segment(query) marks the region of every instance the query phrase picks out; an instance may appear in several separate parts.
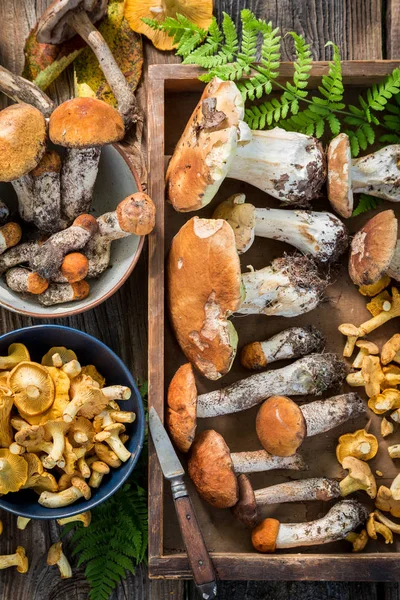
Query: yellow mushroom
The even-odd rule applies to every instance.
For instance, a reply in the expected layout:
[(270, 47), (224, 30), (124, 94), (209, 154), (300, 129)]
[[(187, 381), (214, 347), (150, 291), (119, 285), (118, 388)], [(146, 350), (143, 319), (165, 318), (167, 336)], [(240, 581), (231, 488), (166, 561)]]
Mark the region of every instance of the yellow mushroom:
[(28, 464), (22, 457), (11, 453), (8, 449), (0, 449), (0, 494), (6, 494), (10, 492), (17, 492), (26, 483), (28, 475)]
[(368, 397), (372, 397), (380, 393), (381, 389), (381, 384), (384, 380), (385, 376), (382, 370), (379, 357), (377, 356), (368, 355), (364, 357), (362, 364), (361, 373), (363, 378), (365, 382), (365, 390)]
[(81, 367), (80, 363), (76, 360), (72, 360), (62, 366), (62, 369), (65, 374), (67, 374), (70, 379), (71, 380), (77, 377), (81, 374)]
[(68, 506), (83, 497), (87, 500), (91, 498), (91, 492), (90, 488), (82, 478), (74, 476), (71, 481), (72, 486), (58, 493), (44, 492), (40, 495), (38, 502), (43, 506), (50, 508), (56, 508)]
[(381, 426), (380, 429), (382, 437), (386, 437), (393, 433), (394, 429), (394, 425), (384, 417), (383, 418), (381, 422)]
[(380, 486), (378, 490), (377, 495), (375, 500), (375, 504), (376, 508), (385, 512), (389, 512), (395, 517), (400, 517), (400, 500), (395, 500), (392, 495), (391, 490), (385, 486)]
[(55, 392), (55, 387), (52, 379), (47, 369), (37, 363), (31, 362), (21, 362), (12, 370), (9, 376), (9, 386), (14, 395), (14, 403), (18, 409), (29, 415), (38, 415), (49, 409), (54, 400)]
[(35, 446), (43, 441), (44, 437), (44, 430), (42, 426), (34, 425), (28, 425), (22, 427), (15, 435), (15, 441), (19, 444), (25, 447), (31, 446)]
[(110, 447), (117, 456), (122, 462), (126, 462), (130, 458), (131, 454), (124, 445), (119, 438), (119, 434), (125, 432), (125, 426), (120, 423), (115, 423), (105, 427), (102, 432), (96, 434), (95, 439), (96, 441), (101, 442), (105, 441)]
[(377, 345), (367, 340), (358, 340), (355, 345), (359, 348), (359, 352), (352, 364), (352, 367), (358, 369), (362, 367), (364, 357), (370, 355), (375, 355), (379, 354), (379, 349)]
[(90, 478), (91, 474), (90, 468), (87, 462), (86, 461), (84, 454), (83, 456), (79, 457), (77, 463), (78, 469), (81, 475), (84, 479), (86, 479)]
[(53, 474), (46, 471), (45, 470), (38, 479), (36, 485), (32, 488), (36, 493), (40, 494), (45, 491), (52, 492), (58, 492), (58, 484)]
[(388, 411), (393, 409), (400, 408), (400, 390), (392, 388), (387, 388), (380, 393), (368, 399), (368, 407), (376, 414), (382, 414)]
[(113, 468), (117, 468), (121, 466), (122, 462), (111, 448), (107, 447), (104, 443), (95, 443), (94, 450), (95, 448), (95, 453), (99, 460), (104, 462)]
[(366, 527), (369, 537), (375, 540), (378, 539), (378, 533), (384, 538), (386, 544), (393, 544), (393, 535), (391, 530), (387, 526), (376, 520), (375, 512), (371, 512), (369, 516)]
[(134, 412), (128, 411), (113, 410), (111, 411), (110, 412), (110, 416), (115, 422), (122, 423), (132, 423), (134, 422), (136, 418), (136, 414)]
[(72, 478), (75, 477), (81, 477), (80, 471), (76, 470), (73, 474), (69, 475), (65, 473), (63, 473), (60, 477), (58, 481), (58, 491), (64, 491), (72, 486)]
[(56, 465), (63, 455), (65, 444), (65, 435), (69, 428), (69, 423), (67, 423), (62, 419), (54, 419), (56, 420), (47, 421), (44, 425), (44, 436), (46, 441), (53, 441), (53, 447), (43, 461), (44, 467), (51, 469)]
[(63, 579), (72, 577), (72, 570), (70, 565), (66, 557), (63, 552), (62, 547), (62, 542), (58, 542), (53, 544), (50, 548), (48, 552), (47, 559), (47, 564), (50, 566), (57, 565), (59, 569), (61, 578)]
[(359, 533), (351, 532), (347, 535), (345, 539), (353, 545), (352, 552), (358, 552), (363, 550), (366, 546), (369, 538), (366, 529), (364, 529)]
[(351, 357), (353, 353), (358, 337), (361, 337), (359, 330), (356, 326), (352, 324), (345, 323), (340, 325), (338, 329), (341, 333), (347, 337), (347, 340), (343, 352), (343, 357)]
[(31, 519), (26, 517), (18, 516), (17, 519), (17, 528), (20, 530), (24, 530), (28, 524), (31, 520)]
[(372, 297), (378, 294), (386, 288), (391, 283), (391, 278), (386, 274), (374, 283), (369, 285), (360, 286), (358, 289), (361, 294), (365, 296)]
[(28, 466), (27, 479), (24, 485), (22, 485), (21, 489), (25, 489), (35, 487), (40, 479), (44, 471), (42, 463), (38, 456), (36, 454), (28, 452), (24, 454), (22, 458), (26, 461)]
[(62, 418), (64, 410), (70, 401), (69, 393), (70, 385), (70, 380), (67, 374), (55, 367), (46, 367), (53, 381), (55, 388), (55, 395), (53, 404), (49, 409), (39, 415), (28, 415), (21, 410), (20, 413), (22, 417), (32, 425), (42, 425), (47, 421)]
[(389, 292), (385, 290), (373, 298), (371, 300), (366, 306), (367, 309), (371, 314), (374, 317), (381, 313), (383, 311), (389, 311), (391, 307), (392, 302), (392, 298), (389, 293)]
[(105, 379), (98, 371), (94, 365), (87, 365), (83, 367), (82, 368), (82, 374), (84, 374), (90, 376), (95, 382), (99, 384), (100, 388), (103, 388), (105, 384)]
[(87, 450), (93, 448), (95, 431), (93, 423), (88, 419), (84, 417), (77, 417), (72, 423), (68, 433), (69, 440), (73, 447), (81, 446), (84, 445)]
[(8, 351), (8, 356), (4, 357), (0, 357), (0, 370), (10, 370), (14, 368), (18, 363), (25, 361), (30, 361), (30, 356), (28, 350), (24, 344), (18, 343), (14, 343), (9, 346)]
[(400, 334), (396, 333), (383, 345), (381, 353), (381, 361), (383, 365), (387, 365), (388, 363), (392, 362), (397, 353), (400, 349)]
[(387, 527), (394, 533), (400, 534), (400, 525), (396, 523), (395, 523), (384, 515), (378, 510), (375, 510), (375, 517), (383, 524)]
[(71, 522), (82, 522), (85, 528), (89, 526), (91, 522), (91, 512), (89, 511), (85, 511), (87, 512), (80, 513), (76, 515), (59, 519), (57, 519), (57, 523), (61, 526), (62, 526)]
[(14, 566), (16, 567), (19, 573), (26, 573), (29, 568), (28, 558), (26, 556), (25, 550), (22, 546), (18, 546), (15, 554), (11, 555), (0, 555), (0, 569), (5, 569)]
[(100, 487), (103, 477), (110, 472), (110, 467), (105, 463), (101, 461), (94, 461), (91, 465), (92, 472), (88, 483), (90, 487), (95, 488)]
[(67, 363), (72, 360), (77, 360), (77, 357), (74, 351), (67, 348), (63, 346), (51, 347), (48, 352), (42, 357), (41, 364), (45, 366), (53, 366), (53, 361), (52, 359), (55, 354), (58, 354), (60, 357), (63, 365)]
[(375, 436), (365, 431), (365, 428), (354, 432), (345, 434), (340, 436), (336, 450), (337, 461), (342, 464), (345, 457), (351, 456), (361, 460), (367, 461), (373, 458), (377, 454), (378, 448), (378, 441)]
[(13, 432), (11, 426), (10, 415), (13, 405), (12, 391), (7, 388), (0, 387), (0, 447), (5, 448), (9, 447), (13, 441)]
[(364, 490), (371, 498), (375, 498), (376, 494), (376, 485), (375, 478), (371, 471), (369, 465), (365, 462), (351, 456), (348, 456), (343, 459), (342, 464), (343, 468), (349, 471), (348, 475), (339, 483), (342, 497), (344, 497), (358, 490)]
[(91, 419), (97, 414), (101, 412), (106, 406), (108, 401), (107, 397), (103, 394), (101, 389), (92, 385), (90, 377), (84, 376), (79, 383), (74, 389), (72, 400), (64, 410), (63, 415), (63, 419), (68, 423), (72, 422), (78, 413), (82, 416)]
[(390, 446), (387, 448), (389, 456), (393, 459), (398, 458), (400, 458), (400, 444), (397, 444)]
[(390, 364), (392, 365), (383, 366), (383, 372), (385, 379), (385, 385), (388, 387), (394, 387), (400, 384), (400, 367), (396, 365)]
[(64, 470), (66, 474), (72, 475), (77, 469), (77, 464), (78, 458), (67, 436), (65, 436), (65, 444), (63, 452), (63, 455), (65, 459), (65, 465)]

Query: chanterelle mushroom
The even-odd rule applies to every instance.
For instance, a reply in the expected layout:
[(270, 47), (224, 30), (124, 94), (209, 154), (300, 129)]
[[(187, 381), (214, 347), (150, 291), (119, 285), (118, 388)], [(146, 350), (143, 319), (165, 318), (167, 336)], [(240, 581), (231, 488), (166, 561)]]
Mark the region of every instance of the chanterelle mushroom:
[(8, 356), (4, 356), (0, 357), (0, 370), (9, 370), (11, 369), (21, 362), (30, 360), (29, 352), (25, 345), (20, 343), (14, 343), (9, 346), (8, 351)]
[(84, 527), (88, 527), (90, 525), (91, 521), (91, 512), (89, 511), (85, 511), (87, 512), (77, 514), (70, 517), (60, 518), (62, 519), (57, 519), (57, 523), (62, 526), (68, 523), (79, 521), (77, 522), (82, 522)]
[(231, 453), (222, 436), (214, 430), (206, 430), (197, 436), (193, 444), (191, 453), (188, 463), (188, 472), (199, 493), (204, 499), (217, 508), (228, 508), (234, 506), (239, 499), (238, 492), (237, 473), (243, 473), (265, 471), (276, 469), (288, 469), (301, 470), (305, 468), (305, 464), (299, 455), (288, 457), (278, 457), (269, 455), (266, 451), (260, 451)]
[(258, 271), (240, 274), (240, 263), (236, 249), (233, 230), (224, 220), (201, 219), (195, 216), (184, 225), (173, 239), (168, 262), (169, 300), (171, 318), (179, 344), (190, 361), (209, 379), (217, 379), (229, 371), (236, 352), (237, 340), (236, 331), (228, 318), (232, 313), (295, 316), (310, 311), (318, 305), (327, 282), (321, 279), (310, 258), (299, 256), (286, 256), (274, 260), (270, 266)]
[(343, 539), (361, 524), (365, 522), (368, 516), (368, 509), (356, 500), (346, 499), (335, 504), (324, 517), (311, 522), (286, 524), (270, 518), (264, 520), (252, 530), (252, 542), (255, 549), (260, 552), (270, 553), (280, 549), (316, 545), (328, 543)]
[(11, 453), (8, 449), (0, 449), (0, 494), (6, 494), (10, 492), (16, 492), (26, 483), (28, 475), (28, 465), (24, 458)]
[(41, 492), (38, 503), (48, 508), (57, 508), (67, 506), (75, 502), (79, 499), (83, 497), (87, 500), (91, 498), (91, 490), (84, 480), (79, 477), (74, 476), (71, 480), (72, 486), (58, 493), (48, 492)]
[(126, 462), (130, 458), (131, 454), (127, 449), (122, 442), (119, 437), (120, 433), (124, 432), (126, 428), (122, 423), (113, 423), (113, 424), (106, 426), (103, 431), (97, 434), (94, 439), (99, 442), (105, 441), (110, 447), (117, 456), (122, 462)]
[(11, 372), (8, 379), (10, 388), (14, 395), (14, 403), (18, 409), (29, 415), (37, 415), (47, 410), (52, 404), (54, 400), (55, 390), (54, 383), (46, 368), (37, 363), (25, 361), (18, 364)]
[(50, 548), (48, 552), (47, 559), (47, 564), (50, 566), (56, 565), (59, 567), (60, 575), (62, 579), (72, 577), (72, 570), (67, 558), (64, 554), (62, 548), (62, 542), (55, 542)]
[(95, 415), (100, 413), (106, 406), (108, 402), (108, 398), (104, 395), (102, 390), (94, 386), (90, 377), (84, 375), (72, 393), (72, 400), (64, 410), (63, 415), (64, 421), (71, 423), (78, 413), (87, 418), (93, 418)]
[(65, 444), (64, 434), (69, 430), (69, 423), (60, 418), (51, 421), (49, 420), (43, 425), (45, 434), (45, 440), (54, 442), (52, 448), (48, 455), (44, 458), (43, 463), (45, 467), (50, 469), (54, 467), (63, 455)]
[(367, 463), (352, 456), (347, 456), (343, 459), (342, 464), (343, 468), (348, 470), (349, 474), (340, 482), (340, 487), (342, 496), (346, 496), (358, 490), (365, 490), (371, 498), (376, 498), (377, 488), (375, 478), (371, 471), (370, 467)]
[(336, 456), (339, 463), (342, 464), (345, 457), (352, 456), (360, 460), (369, 461), (378, 453), (378, 440), (374, 435), (367, 433), (365, 429), (361, 429), (354, 432), (345, 434), (340, 436), (336, 450)]
[(0, 447), (4, 448), (8, 448), (13, 441), (13, 434), (10, 421), (10, 415), (13, 405), (13, 400), (11, 390), (5, 387), (0, 387)]
[(213, 219), (223, 218), (233, 227), (237, 249), (239, 254), (246, 252), (253, 243), (255, 236), (282, 241), (293, 246), (305, 254), (309, 254), (321, 263), (335, 262), (348, 247), (348, 236), (345, 226), (337, 217), (330, 213), (299, 210), (294, 211), (266, 208), (257, 208), (245, 202), (245, 194), (235, 194), (219, 205), (213, 213)]
[(261, 405), (256, 418), (256, 431), (261, 444), (270, 454), (278, 456), (291, 456), (298, 450), (305, 437), (311, 437), (332, 429), (342, 424), (348, 420), (365, 414), (364, 403), (358, 394), (350, 393), (324, 400), (309, 403), (300, 407), (289, 398), (282, 396), (272, 396)]
[(22, 546), (18, 546), (15, 554), (11, 555), (4, 555), (0, 556), (0, 569), (5, 569), (14, 566), (16, 567), (19, 573), (27, 573), (29, 566), (28, 559), (26, 556), (25, 550)]
[(243, 121), (244, 113), (243, 99), (236, 85), (230, 81), (222, 81), (215, 77), (206, 87), (176, 147), (168, 167), (166, 177), (169, 200), (177, 211), (190, 211), (200, 209), (211, 201), (226, 176), (250, 183), (287, 204), (306, 205), (318, 195), (325, 178), (325, 159), (320, 145), (313, 137), (276, 128), (268, 131), (251, 131)]

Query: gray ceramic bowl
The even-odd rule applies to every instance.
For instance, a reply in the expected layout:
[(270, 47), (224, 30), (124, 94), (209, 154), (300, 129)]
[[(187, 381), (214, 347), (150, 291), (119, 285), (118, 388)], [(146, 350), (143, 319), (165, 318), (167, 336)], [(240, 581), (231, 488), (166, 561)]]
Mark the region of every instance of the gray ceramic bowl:
[[(40, 318), (54, 318), (74, 315), (90, 309), (98, 305), (115, 293), (131, 274), (139, 258), (145, 238), (132, 235), (112, 243), (110, 267), (96, 280), (89, 280), (91, 288), (89, 296), (85, 300), (57, 305), (49, 307), (42, 306), (34, 297), (23, 296), (10, 290), (7, 286), (2, 276), (0, 279), (0, 305), (9, 310), (28, 316)], [(99, 171), (95, 186), (92, 206), (94, 216), (98, 216), (106, 212), (115, 210), (117, 204), (127, 196), (137, 191), (141, 191), (140, 182), (125, 153), (117, 146), (111, 145), (103, 148), (100, 160)], [(16, 197), (12, 186), (8, 183), (0, 183), (0, 197), (10, 206), (16, 206)]]

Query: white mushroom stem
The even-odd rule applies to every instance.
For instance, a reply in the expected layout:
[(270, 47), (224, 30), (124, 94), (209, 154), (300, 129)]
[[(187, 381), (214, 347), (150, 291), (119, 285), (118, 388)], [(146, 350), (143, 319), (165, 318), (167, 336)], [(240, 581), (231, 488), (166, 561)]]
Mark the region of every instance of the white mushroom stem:
[(102, 393), (110, 400), (128, 400), (131, 396), (131, 391), (129, 387), (120, 385), (116, 385), (112, 386), (109, 386), (102, 388)]
[(63, 212), (69, 221), (73, 220), (81, 214), (89, 211), (92, 199), (93, 190), (97, 176), (101, 151), (101, 147), (92, 147), (88, 148), (68, 148), (66, 151), (61, 172), (61, 188), (62, 206)]
[(345, 538), (348, 533), (354, 530), (368, 518), (368, 510), (361, 504), (355, 500), (348, 499), (336, 503), (328, 512), (325, 516), (314, 521), (303, 523), (280, 523), (276, 543), (276, 548), (280, 549), (324, 544), (334, 542)]
[(33, 222), (39, 231), (51, 234), (66, 228), (69, 223), (62, 217), (61, 200), (61, 183), (60, 179), (61, 163), (61, 158), (55, 151), (51, 150), (46, 152), (41, 162), (31, 173), (33, 181), (34, 202), (33, 213)]
[(69, 23), (90, 47), (98, 59), (99, 65), (118, 103), (118, 109), (126, 124), (137, 121), (140, 117), (138, 108), (135, 97), (129, 85), (119, 67), (112, 53), (102, 35), (92, 23), (84, 10), (71, 13), (68, 19)]
[(400, 187), (399, 183), (400, 169), (398, 162), (400, 155), (400, 145), (389, 145), (369, 155), (356, 159), (352, 159), (351, 174), (352, 191), (355, 193), (365, 193), (394, 202), (400, 202)]
[(259, 451), (231, 453), (231, 457), (233, 464), (234, 471), (237, 473), (249, 473), (260, 472), (278, 469), (305, 470), (307, 467), (302, 457), (298, 454), (288, 457), (280, 457), (271, 455), (264, 450), (257, 450)]
[(65, 439), (63, 430), (53, 429), (52, 434), (53, 444), (50, 452), (43, 461), (44, 466), (51, 469), (55, 466), (62, 457), (64, 451), (65, 445)]
[(303, 480), (292, 481), (279, 484), (256, 490), (254, 492), (255, 499), (258, 506), (291, 502), (299, 502), (319, 500), (320, 501), (328, 501), (335, 498), (339, 498), (341, 495), (339, 483), (335, 479), (321, 478), (311, 478)]
[(0, 91), (12, 99), (17, 102), (21, 102), (32, 105), (40, 111), (46, 117), (50, 116), (54, 109), (54, 103), (41, 89), (31, 82), (21, 77), (14, 74), (0, 65)]
[(17, 245), (9, 249), (0, 256), (0, 274), (4, 273), (8, 269), (19, 265), (29, 261), (34, 253), (38, 248), (38, 244), (35, 240), (30, 242), (24, 242)]
[(83, 494), (77, 487), (71, 486), (65, 490), (58, 492), (50, 492), (46, 491), (42, 492), (38, 500), (39, 504), (48, 508), (55, 508), (64, 507), (69, 505), (75, 502), (83, 496)]
[(31, 520), (30, 518), (22, 517), (23, 516), (18, 516), (17, 519), (17, 528), (23, 531)]
[(325, 179), (325, 162), (323, 150), (319, 142), (313, 137), (293, 132), (288, 132), (279, 128), (266, 131), (253, 131), (249, 133), (251, 141), (247, 143), (239, 143), (234, 157), (228, 172), (227, 177), (246, 182), (266, 192), (286, 204), (294, 204), (298, 206), (306, 206), (318, 196)]
[(333, 397), (327, 400), (314, 401), (300, 407), (306, 422), (307, 432), (307, 437), (311, 437), (330, 430), (344, 423), (350, 419), (365, 414), (365, 406), (360, 396), (354, 392)]
[(284, 256), (273, 261), (271, 265), (257, 271), (252, 271), (242, 274), (242, 279), (245, 295), (244, 301), (237, 312), (243, 314), (264, 314), (268, 316), (279, 316), (292, 317), (312, 311), (321, 301), (323, 292), (328, 284), (327, 280), (321, 279), (313, 261), (305, 256)]
[(312, 354), (302, 358), (283, 368), (255, 374), (231, 384), (227, 387), (200, 395), (197, 401), (197, 418), (212, 417), (236, 412), (248, 409), (258, 404), (267, 398), (274, 395), (300, 396), (305, 395), (319, 395), (332, 386), (342, 383), (345, 376), (345, 364), (334, 354), (328, 353), (324, 354)]
[[(100, 442), (105, 441), (110, 447), (117, 456), (122, 462), (126, 462), (130, 458), (131, 454), (124, 445), (120, 439), (117, 431), (112, 431), (112, 432), (103, 432), (95, 436), (95, 440)], [(109, 434), (106, 436), (107, 433)]]
[(32, 177), (29, 173), (11, 182), (18, 199), (18, 211), (22, 219), (27, 222), (31, 222), (33, 220), (34, 208), (34, 186)]

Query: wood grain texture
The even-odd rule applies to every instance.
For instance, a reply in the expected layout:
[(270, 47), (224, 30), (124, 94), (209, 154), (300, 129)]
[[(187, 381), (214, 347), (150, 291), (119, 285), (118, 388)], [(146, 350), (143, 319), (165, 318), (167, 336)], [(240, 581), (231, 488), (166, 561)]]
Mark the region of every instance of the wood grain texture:
[(400, 0), (387, 0), (386, 21), (386, 56), (393, 59), (400, 58)]

